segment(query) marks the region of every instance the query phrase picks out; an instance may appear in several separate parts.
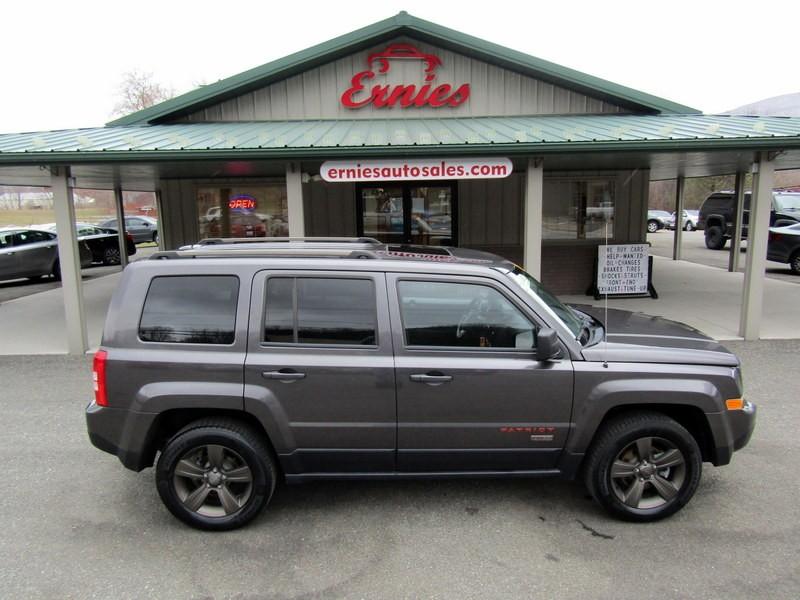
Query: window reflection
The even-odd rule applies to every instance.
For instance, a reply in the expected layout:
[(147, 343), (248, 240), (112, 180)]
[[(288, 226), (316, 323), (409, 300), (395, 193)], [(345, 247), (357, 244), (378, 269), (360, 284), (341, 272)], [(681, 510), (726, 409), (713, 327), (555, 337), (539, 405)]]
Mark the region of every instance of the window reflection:
[(200, 238), (219, 237), (234, 237), (238, 238), (257, 237), (288, 237), (288, 220), (285, 184), (280, 183), (255, 186), (208, 187), (198, 188), (197, 199)]
[(607, 236), (613, 239), (614, 231), (615, 203), (615, 180), (606, 178), (593, 178), (589, 179), (546, 179), (544, 183), (543, 222), (543, 239), (602, 239)]

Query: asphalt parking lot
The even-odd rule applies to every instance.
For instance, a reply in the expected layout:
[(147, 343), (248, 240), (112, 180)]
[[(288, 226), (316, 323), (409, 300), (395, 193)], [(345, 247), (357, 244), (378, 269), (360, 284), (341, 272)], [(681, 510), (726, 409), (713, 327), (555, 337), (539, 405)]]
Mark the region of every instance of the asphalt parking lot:
[(295, 598), (797, 598), (800, 587), (800, 523), (796, 460), (800, 447), (796, 431), (800, 416), (796, 364), (800, 340), (727, 343), (743, 359), (747, 396), (760, 404), (759, 422), (752, 442), (725, 468), (706, 467), (698, 493), (688, 507), (668, 521), (647, 525), (624, 524), (608, 517), (586, 497), (581, 485), (551, 480), (317, 483), (278, 489), (272, 504), (251, 526), (239, 531), (211, 535), (186, 528), (167, 513), (157, 497), (150, 468), (138, 474), (124, 470), (115, 458), (92, 448), (86, 437), (82, 411), (91, 394), (89, 358), (60, 356), (3, 357), (0, 363), (2, 417), (0, 421), (3, 491), (0, 495), (0, 596), (10, 598), (213, 598), (262, 599)]
[[(705, 247), (704, 231), (694, 231), (692, 232), (683, 232), (682, 241), (682, 259), (691, 262), (716, 267), (727, 270), (728, 266), (730, 247), (730, 240), (724, 250), (711, 250)], [(673, 231), (661, 230), (652, 234), (647, 234), (647, 240), (651, 245), (651, 254), (671, 258), (673, 253)], [(800, 276), (792, 272), (788, 264), (767, 261), (765, 275), (770, 278), (800, 284)], [(744, 272), (745, 268), (747, 241), (742, 243), (740, 251), (739, 271)]]

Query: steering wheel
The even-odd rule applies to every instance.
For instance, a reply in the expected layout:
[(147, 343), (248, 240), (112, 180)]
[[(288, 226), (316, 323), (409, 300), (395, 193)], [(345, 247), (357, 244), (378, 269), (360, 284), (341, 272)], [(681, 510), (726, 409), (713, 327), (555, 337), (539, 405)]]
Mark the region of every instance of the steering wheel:
[(456, 337), (460, 339), (465, 335), (466, 331), (465, 325), (468, 323), (480, 322), (484, 320), (488, 307), (488, 300), (480, 297), (475, 297), (471, 302), (467, 310), (458, 322), (456, 333)]

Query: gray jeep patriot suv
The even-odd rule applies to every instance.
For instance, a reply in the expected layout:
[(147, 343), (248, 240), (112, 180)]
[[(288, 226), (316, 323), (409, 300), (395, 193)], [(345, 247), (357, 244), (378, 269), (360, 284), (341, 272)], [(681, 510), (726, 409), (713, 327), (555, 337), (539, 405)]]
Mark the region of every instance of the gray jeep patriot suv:
[(210, 240), (176, 251), (161, 252), (127, 267), (111, 302), (101, 345), (94, 358), (95, 399), (85, 411), (92, 444), (117, 456), (125, 467), (138, 471), (155, 464), (156, 489), (173, 515), (198, 529), (232, 529), (251, 521), (269, 501), (279, 478), (291, 483), (323, 479), (582, 476), (594, 498), (613, 515), (635, 521), (652, 521), (674, 513), (689, 501), (698, 486), (703, 461), (722, 466), (749, 441), (755, 422), (755, 406), (743, 399), (739, 360), (722, 346), (686, 325), (614, 309), (605, 316), (591, 307), (567, 307), (520, 268), (497, 256), (465, 249), (383, 245), (371, 239), (289, 239), (272, 241)]

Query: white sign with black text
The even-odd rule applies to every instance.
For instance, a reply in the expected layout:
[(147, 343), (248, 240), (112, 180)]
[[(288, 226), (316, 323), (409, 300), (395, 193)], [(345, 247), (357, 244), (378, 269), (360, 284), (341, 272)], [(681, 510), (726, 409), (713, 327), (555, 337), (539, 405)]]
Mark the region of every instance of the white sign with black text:
[(637, 294), (647, 294), (649, 279), (649, 244), (628, 244), (624, 245), (598, 245), (597, 292), (602, 295)]

